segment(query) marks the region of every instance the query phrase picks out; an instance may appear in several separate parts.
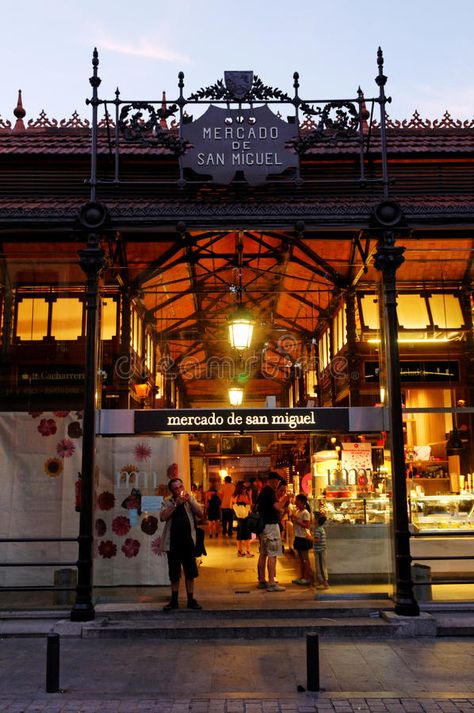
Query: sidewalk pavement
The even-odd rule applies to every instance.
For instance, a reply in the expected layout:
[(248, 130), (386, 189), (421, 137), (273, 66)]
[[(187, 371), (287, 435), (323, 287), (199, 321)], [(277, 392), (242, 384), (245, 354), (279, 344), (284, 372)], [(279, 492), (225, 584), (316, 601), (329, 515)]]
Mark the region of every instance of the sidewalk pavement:
[(63, 638), (60, 643), (60, 693), (45, 693), (46, 638), (25, 638), (0, 639), (0, 711), (48, 713), (134, 712), (191, 713), (369, 713), (474, 713), (474, 646), (471, 638), (385, 640), (381, 641), (323, 640), (320, 645), (320, 693), (312, 693), (296, 690), (307, 686), (306, 641), (298, 639), (274, 640), (192, 640), (120, 639), (107, 640)]

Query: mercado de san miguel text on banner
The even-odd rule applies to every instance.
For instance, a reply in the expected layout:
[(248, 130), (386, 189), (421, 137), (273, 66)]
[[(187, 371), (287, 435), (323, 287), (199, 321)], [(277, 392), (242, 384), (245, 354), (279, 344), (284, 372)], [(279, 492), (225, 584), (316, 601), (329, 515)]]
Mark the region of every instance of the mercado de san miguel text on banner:
[(473, 598), (474, 458), (471, 435), (474, 400), (474, 348), (472, 286), (474, 238), (474, 120), (460, 122), (447, 112), (437, 120), (392, 120), (382, 50), (374, 60), (374, 86), (329, 101), (305, 96), (304, 77), (289, 74), (288, 88), (276, 88), (252, 71), (226, 71), (213, 83), (196, 90), (202, 79), (177, 73), (176, 96), (122, 99), (119, 90), (107, 99), (101, 93), (98, 51), (93, 52), (91, 79), (84, 82), (88, 118), (28, 118), (27, 97), (12, 97), (13, 117), (0, 117), (1, 352), (0, 373), (0, 608), (68, 606), (74, 620), (93, 619), (96, 602), (116, 588), (131, 602), (141, 588), (168, 585), (166, 560), (161, 549), (159, 512), (170, 476), (179, 474), (188, 489), (204, 492), (230, 474), (234, 483), (275, 470), (285, 478), (290, 493), (306, 493), (313, 511), (326, 513), (329, 577), (335, 589), (385, 592), (399, 614), (418, 616), (420, 594), (414, 595), (413, 580), (417, 570), (430, 571), (430, 595), (442, 601), (448, 587), (456, 586), (456, 602)]

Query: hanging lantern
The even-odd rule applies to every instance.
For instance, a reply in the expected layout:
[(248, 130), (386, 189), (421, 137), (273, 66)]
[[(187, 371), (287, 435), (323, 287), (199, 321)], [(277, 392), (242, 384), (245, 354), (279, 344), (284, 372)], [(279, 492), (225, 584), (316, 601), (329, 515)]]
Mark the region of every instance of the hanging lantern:
[(229, 316), (229, 322), (228, 326), (229, 330), (229, 337), (232, 348), (242, 351), (250, 347), (255, 321), (250, 313), (244, 308), (244, 307), (239, 306), (235, 312)]
[(148, 382), (144, 379), (139, 382), (134, 384), (134, 390), (137, 397), (141, 404), (141, 408), (145, 408), (145, 403), (150, 393), (151, 388)]
[(236, 387), (231, 387), (228, 391), (230, 405), (235, 407), (241, 405), (243, 400), (243, 389)]

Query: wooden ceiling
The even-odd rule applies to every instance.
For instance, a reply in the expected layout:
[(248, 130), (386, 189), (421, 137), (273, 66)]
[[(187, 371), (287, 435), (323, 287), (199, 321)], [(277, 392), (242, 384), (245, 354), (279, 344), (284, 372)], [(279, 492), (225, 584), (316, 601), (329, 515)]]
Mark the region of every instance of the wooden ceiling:
[[(143, 303), (148, 318), (156, 327), (162, 352), (167, 355), (167, 367), (177, 372), (189, 405), (226, 405), (228, 387), (237, 379), (244, 387), (244, 397), (247, 403), (264, 403), (266, 396), (280, 394), (294, 367), (309, 360), (313, 339), (324, 329), (347, 290), (352, 288), (373, 290), (381, 277), (372, 262), (377, 243), (376, 238), (358, 233), (309, 235), (281, 231), (190, 231), (179, 240), (152, 242), (133, 241), (126, 244), (126, 268), (128, 284)], [(472, 238), (458, 237), (454, 231), (448, 234), (424, 236), (411, 234), (397, 243), (406, 247), (405, 261), (398, 274), (400, 289), (441, 289), (471, 282), (473, 243)], [(252, 347), (241, 355), (232, 350), (228, 340), (227, 319), (240, 301), (256, 318)]]

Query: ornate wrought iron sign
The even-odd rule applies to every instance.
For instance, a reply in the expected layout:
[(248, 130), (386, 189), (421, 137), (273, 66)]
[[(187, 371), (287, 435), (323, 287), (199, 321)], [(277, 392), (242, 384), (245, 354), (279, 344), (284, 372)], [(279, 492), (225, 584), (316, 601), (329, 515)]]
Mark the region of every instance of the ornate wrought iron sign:
[(200, 118), (182, 127), (182, 137), (189, 145), (181, 159), (181, 167), (191, 169), (197, 174), (210, 176), (213, 183), (228, 184), (233, 180), (237, 171), (241, 171), (247, 183), (254, 186), (265, 182), (270, 175), (277, 175), (290, 168), (296, 168), (298, 164), (298, 156), (293, 147), (287, 145), (294, 139), (297, 132), (295, 125), (284, 121), (273, 113), (267, 105), (246, 109), (221, 108), (212, 104)]

